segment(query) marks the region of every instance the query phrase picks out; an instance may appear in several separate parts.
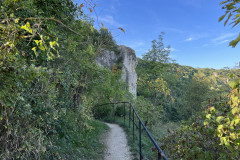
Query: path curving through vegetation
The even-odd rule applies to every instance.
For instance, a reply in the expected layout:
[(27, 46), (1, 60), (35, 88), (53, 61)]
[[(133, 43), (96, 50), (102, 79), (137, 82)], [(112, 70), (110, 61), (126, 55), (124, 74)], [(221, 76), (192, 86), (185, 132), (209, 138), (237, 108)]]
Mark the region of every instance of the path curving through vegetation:
[(116, 124), (112, 124), (106, 123), (109, 127), (110, 128), (109, 132), (107, 132), (103, 140), (106, 146), (106, 152), (105, 150), (104, 160), (132, 160), (132, 158), (129, 147), (127, 143), (126, 135), (124, 131), (120, 126)]

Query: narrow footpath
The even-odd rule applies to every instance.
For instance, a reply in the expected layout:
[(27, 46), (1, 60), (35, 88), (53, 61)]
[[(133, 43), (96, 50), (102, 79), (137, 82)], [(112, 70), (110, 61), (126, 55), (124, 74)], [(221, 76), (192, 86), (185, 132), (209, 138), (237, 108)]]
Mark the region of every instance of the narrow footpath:
[(116, 124), (112, 124), (106, 123), (110, 128), (109, 132), (107, 132), (105, 137), (104, 140), (103, 140), (106, 146), (106, 152), (105, 150), (104, 160), (132, 160), (132, 158), (129, 147), (127, 143), (126, 135), (124, 131), (120, 126)]

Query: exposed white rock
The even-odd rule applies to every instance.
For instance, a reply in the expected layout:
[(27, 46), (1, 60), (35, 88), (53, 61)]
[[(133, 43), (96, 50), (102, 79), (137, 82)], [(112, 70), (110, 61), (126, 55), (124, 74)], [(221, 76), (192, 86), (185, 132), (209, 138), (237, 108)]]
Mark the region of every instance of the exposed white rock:
[(136, 98), (137, 90), (137, 75), (135, 69), (137, 65), (137, 59), (134, 50), (128, 47), (122, 45), (117, 47), (120, 52), (119, 56), (115, 53), (116, 52), (106, 50), (102, 51), (96, 59), (97, 64), (98, 64), (102, 67), (106, 67), (110, 69), (111, 69), (111, 67), (117, 63), (119, 57), (123, 59), (122, 75), (122, 79), (128, 84), (129, 88), (129, 92)]
[(137, 90), (137, 74), (135, 70), (135, 69), (137, 65), (137, 59), (134, 50), (128, 47), (124, 46), (119, 46), (118, 48), (120, 51), (120, 55), (122, 56), (123, 60), (123, 71), (122, 78), (129, 86), (129, 92), (132, 93), (135, 98), (136, 98)]
[(97, 57), (96, 60), (97, 64), (101, 66), (103, 68), (105, 67), (111, 69), (111, 66), (115, 65), (118, 59), (118, 58), (114, 51), (103, 50)]

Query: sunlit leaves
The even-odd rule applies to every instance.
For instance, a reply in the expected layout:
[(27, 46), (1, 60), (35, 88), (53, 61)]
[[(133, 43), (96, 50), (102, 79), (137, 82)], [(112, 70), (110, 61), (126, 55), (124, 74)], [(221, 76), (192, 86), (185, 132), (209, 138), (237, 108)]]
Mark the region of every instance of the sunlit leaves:
[(236, 126), (240, 124), (240, 118), (235, 117), (235, 118), (232, 122), (233, 125)]
[(221, 121), (225, 118), (222, 116), (218, 116), (220, 117), (217, 117), (216, 121), (219, 123), (221, 123)]
[(59, 44), (55, 41), (50, 41), (49, 43), (51, 48), (55, 50), (56, 50), (55, 47), (55, 46), (59, 47)]
[(34, 52), (36, 57), (38, 57), (39, 54), (37, 53), (36, 48), (37, 47), (33, 47), (32, 49)]
[[(202, 158), (198, 158), (202, 156), (201, 154), (212, 153), (212, 157), (209, 159), (239, 159), (240, 141), (240, 102), (239, 100), (240, 96), (239, 91), (240, 85), (240, 78), (232, 74), (231, 76), (232, 82), (228, 83), (230, 84), (232, 89), (229, 96), (229, 100), (226, 104), (226, 101), (216, 101), (211, 105), (210, 101), (204, 113), (205, 114), (200, 115), (192, 125), (188, 125), (183, 127), (178, 131), (174, 134), (161, 140), (164, 141), (162, 147), (166, 147), (171, 154), (174, 158), (172, 159), (206, 159), (206, 155)], [(188, 143), (183, 144), (181, 140), (186, 137), (188, 138)], [(201, 153), (194, 149), (195, 145), (201, 149)], [(169, 138), (169, 140), (165, 139)], [(187, 149), (192, 148), (189, 150)]]
[(240, 108), (236, 107), (235, 106), (232, 110), (232, 114), (234, 115), (239, 113)]
[(211, 114), (207, 114), (206, 117), (208, 119), (212, 118), (211, 117)]
[[(240, 119), (239, 115), (240, 111), (240, 105), (239, 96), (240, 98), (239, 89), (239, 78), (236, 76), (232, 74), (231, 77), (235, 79), (231, 81), (230, 80), (229, 84), (232, 89), (230, 97), (230, 106), (225, 106), (225, 104), (218, 106), (214, 106), (218, 108), (216, 108), (216, 113), (213, 115), (217, 117), (216, 118), (208, 119), (208, 118), (204, 121), (209, 125), (215, 127), (217, 132), (216, 132), (221, 141), (220, 145), (222, 145), (226, 147), (231, 150), (233, 155), (236, 153), (235, 149), (239, 149), (240, 145), (239, 140), (240, 142), (240, 129), (239, 125)], [(209, 110), (206, 112), (209, 113)]]
[(162, 78), (158, 78), (154, 80), (147, 80), (139, 78), (138, 81), (138, 85), (142, 87), (143, 87), (153, 93), (152, 94), (156, 93), (155, 94), (157, 95), (161, 93), (162, 93), (166, 96), (170, 95), (170, 90), (167, 86), (166, 80), (165, 82)]
[(21, 28), (31, 33), (32, 35), (33, 32), (30, 26), (30, 23), (28, 21), (25, 25), (21, 26)]
[(238, 82), (235, 80), (229, 82), (229, 86), (233, 89), (234, 89), (238, 86)]
[(215, 113), (216, 111), (215, 107), (212, 107), (209, 109), (211, 113)]
[(94, 28), (91, 24), (90, 28), (91, 32), (94, 32)]

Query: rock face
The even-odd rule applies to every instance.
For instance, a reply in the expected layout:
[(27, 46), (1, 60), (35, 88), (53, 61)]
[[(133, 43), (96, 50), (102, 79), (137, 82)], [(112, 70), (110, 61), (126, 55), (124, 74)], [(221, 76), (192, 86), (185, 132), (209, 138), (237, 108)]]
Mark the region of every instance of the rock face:
[(134, 50), (128, 47), (121, 45), (122, 46), (118, 46), (118, 50), (121, 52), (117, 55), (115, 52), (106, 50), (102, 51), (101, 53), (96, 59), (97, 64), (98, 64), (102, 67), (106, 67), (110, 69), (113, 66), (118, 62), (119, 58), (122, 59), (123, 66), (122, 69), (122, 79), (128, 84), (129, 88), (129, 92), (132, 93), (135, 98), (136, 98), (137, 90), (137, 75), (135, 69), (137, 65), (137, 59)]
[(113, 51), (103, 50), (96, 59), (96, 63), (101, 67), (103, 68), (105, 67), (111, 69), (111, 67), (117, 63), (118, 58), (117, 54)]

